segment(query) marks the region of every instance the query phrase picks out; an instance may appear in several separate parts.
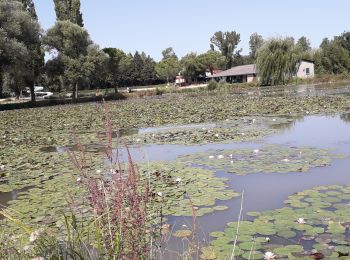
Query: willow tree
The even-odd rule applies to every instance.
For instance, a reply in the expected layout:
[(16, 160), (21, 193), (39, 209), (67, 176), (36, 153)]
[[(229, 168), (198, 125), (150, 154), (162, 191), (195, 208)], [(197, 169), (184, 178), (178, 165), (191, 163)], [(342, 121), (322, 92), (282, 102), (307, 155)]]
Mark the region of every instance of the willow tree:
[(260, 78), (260, 83), (263, 85), (271, 85), (286, 84), (296, 73), (298, 68), (297, 65), (300, 60), (300, 49), (295, 46), (294, 41), (289, 38), (274, 38), (267, 41), (257, 52), (257, 63), (256, 63), (258, 74)]

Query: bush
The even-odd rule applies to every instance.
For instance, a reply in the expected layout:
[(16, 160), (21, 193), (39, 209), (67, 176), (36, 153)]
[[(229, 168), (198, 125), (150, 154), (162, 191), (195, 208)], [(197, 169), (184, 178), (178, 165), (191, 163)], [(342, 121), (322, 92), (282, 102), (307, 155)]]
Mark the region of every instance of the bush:
[(210, 91), (217, 89), (219, 85), (215, 80), (210, 80), (209, 85), (208, 83), (207, 89)]

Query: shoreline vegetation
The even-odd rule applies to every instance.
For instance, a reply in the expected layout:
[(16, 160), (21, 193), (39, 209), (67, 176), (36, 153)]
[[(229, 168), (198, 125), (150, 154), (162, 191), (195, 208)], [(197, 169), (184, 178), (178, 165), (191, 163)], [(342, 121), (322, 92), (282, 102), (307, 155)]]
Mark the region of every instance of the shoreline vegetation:
[(245, 83), (234, 83), (236, 84), (210, 82), (206, 84), (192, 85), (185, 87), (176, 87), (172, 84), (168, 86), (167, 84), (145, 86), (132, 88), (128, 91), (122, 88), (119, 92), (114, 93), (114, 89), (102, 89), (98, 92), (94, 90), (81, 91), (79, 99), (68, 98), (66, 93), (56, 93), (49, 99), (36, 100), (36, 102), (31, 102), (30, 100), (26, 99), (19, 100), (11, 98), (3, 99), (0, 102), (0, 111), (41, 107), (46, 107), (60, 105), (78, 104), (80, 103), (99, 102), (103, 100), (109, 101), (124, 100), (128, 99), (149, 97), (156, 96), (160, 96), (164, 94), (170, 94), (193, 93), (207, 91), (233, 91), (263, 89), (270, 88), (270, 89), (282, 87), (298, 87), (311, 85), (315, 86), (331, 84), (345, 84), (350, 82), (350, 75), (345, 74), (333, 75), (328, 75), (319, 75), (314, 78), (306, 79), (295, 78), (289, 81), (286, 85), (272, 86), (259, 86), (257, 82)]

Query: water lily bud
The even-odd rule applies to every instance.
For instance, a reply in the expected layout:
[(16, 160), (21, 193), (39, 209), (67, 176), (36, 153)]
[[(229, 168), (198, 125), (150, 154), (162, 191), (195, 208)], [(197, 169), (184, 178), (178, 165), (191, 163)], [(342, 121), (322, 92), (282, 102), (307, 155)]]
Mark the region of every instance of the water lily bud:
[(266, 252), (264, 255), (264, 259), (268, 260), (275, 259), (276, 259), (276, 255), (272, 252)]
[(302, 218), (298, 218), (297, 222), (300, 224), (304, 224), (307, 222)]

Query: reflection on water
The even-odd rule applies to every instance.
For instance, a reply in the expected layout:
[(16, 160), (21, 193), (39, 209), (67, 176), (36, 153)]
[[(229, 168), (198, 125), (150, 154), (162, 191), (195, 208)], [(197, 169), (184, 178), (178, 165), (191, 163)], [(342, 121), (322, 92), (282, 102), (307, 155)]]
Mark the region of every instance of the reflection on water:
[(20, 190), (14, 190), (10, 192), (0, 192), (0, 209), (7, 206), (7, 204), (9, 201), (17, 199), (18, 196), (20, 192), (23, 192)]
[(341, 115), (340, 114), (340, 118), (345, 122), (348, 123), (350, 123), (350, 113), (345, 113)]
[(235, 92), (234, 94), (242, 95), (255, 96), (278, 97), (285, 96), (290, 97), (297, 96), (315, 96), (338, 95), (345, 95), (350, 94), (350, 87), (349, 83), (340, 83), (336, 84), (332, 83), (333, 84), (323, 84), (317, 85), (313, 84), (305, 85), (273, 86), (268, 86), (256, 88), (248, 91)]

